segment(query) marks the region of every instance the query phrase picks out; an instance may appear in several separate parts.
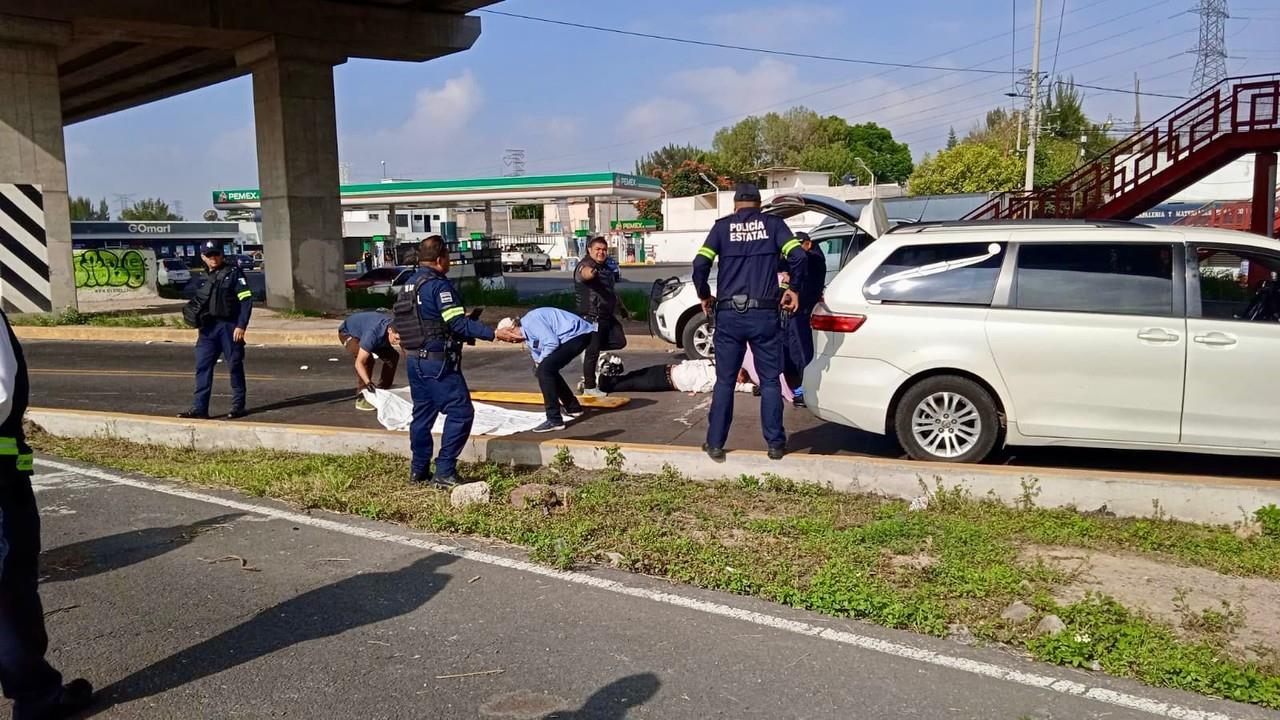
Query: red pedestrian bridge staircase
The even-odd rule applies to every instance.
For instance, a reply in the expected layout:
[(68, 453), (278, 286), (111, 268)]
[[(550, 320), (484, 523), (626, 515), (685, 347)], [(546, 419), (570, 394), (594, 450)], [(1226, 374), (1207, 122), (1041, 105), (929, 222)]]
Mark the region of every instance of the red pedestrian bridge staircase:
[(1274, 203), (1276, 152), (1280, 150), (1280, 73), (1229, 78), (1196, 97), (1190, 99), (1048, 188), (1002, 193), (964, 217), (975, 220), (1046, 218), (1131, 219), (1245, 154), (1256, 153), (1254, 192), (1250, 213), (1251, 231), (1269, 233), (1276, 229), (1267, 220)]

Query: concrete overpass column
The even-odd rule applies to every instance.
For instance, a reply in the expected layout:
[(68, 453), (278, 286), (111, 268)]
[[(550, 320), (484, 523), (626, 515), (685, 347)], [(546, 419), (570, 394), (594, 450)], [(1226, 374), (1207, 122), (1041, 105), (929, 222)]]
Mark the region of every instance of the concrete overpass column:
[(1255, 154), (1255, 167), (1250, 224), (1250, 232), (1270, 237), (1275, 237), (1276, 200), (1277, 188), (1277, 154), (1273, 152), (1264, 152)]
[(264, 260), (268, 307), (326, 311), (345, 310), (345, 296), (337, 141), (332, 67), (342, 60), (317, 55), (306, 47), (278, 37), (239, 50), (236, 61), (252, 68), (254, 105), (263, 229)]
[(0, 307), (9, 312), (44, 312), (76, 306), (62, 112), (54, 44), (29, 44), (39, 39), (56, 40), (60, 34), (58, 26), (0, 17)]

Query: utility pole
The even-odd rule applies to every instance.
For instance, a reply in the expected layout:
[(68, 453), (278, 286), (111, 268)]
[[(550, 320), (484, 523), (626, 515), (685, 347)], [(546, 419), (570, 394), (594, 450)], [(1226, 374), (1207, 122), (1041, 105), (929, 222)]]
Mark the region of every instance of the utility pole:
[(1033, 51), (1028, 118), (1028, 141), (1026, 163), (1025, 190), (1030, 191), (1034, 189), (1035, 156), (1038, 132), (1039, 112), (1040, 46), (1043, 0), (1036, 0), (1036, 7), (1034, 29)]
[(1134, 124), (1133, 133), (1139, 132), (1142, 128), (1140, 101), (1141, 96), (1140, 81), (1136, 71), (1134, 74), (1134, 95), (1135, 105)]
[(132, 203), (133, 195), (124, 193), (115, 193), (113, 195), (117, 201), (119, 209), (119, 213), (118, 217), (122, 216), (124, 212)]

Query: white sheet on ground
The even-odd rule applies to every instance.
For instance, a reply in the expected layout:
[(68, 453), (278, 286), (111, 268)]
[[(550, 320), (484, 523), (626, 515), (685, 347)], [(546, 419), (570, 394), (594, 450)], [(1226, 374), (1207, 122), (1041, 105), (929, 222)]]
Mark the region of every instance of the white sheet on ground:
[[(475, 413), (472, 434), (480, 435), (503, 436), (531, 430), (545, 420), (544, 413), (513, 410), (489, 404), (473, 402)], [(379, 422), (387, 429), (395, 431), (408, 431), (412, 420), (412, 401), (409, 387), (388, 390), (379, 389), (374, 393), (364, 391), (364, 396), (377, 410)], [(438, 433), (443, 432), (444, 414), (437, 418), (433, 432)]]

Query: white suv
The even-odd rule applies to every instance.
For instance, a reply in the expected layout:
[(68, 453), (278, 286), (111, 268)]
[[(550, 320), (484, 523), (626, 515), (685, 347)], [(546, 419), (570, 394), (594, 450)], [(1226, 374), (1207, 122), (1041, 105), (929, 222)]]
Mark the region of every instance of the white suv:
[(849, 262), (826, 290), (825, 301), (813, 314), (816, 356), (803, 377), (808, 406), (818, 417), (878, 434), (895, 435), (911, 458), (978, 463), (1000, 445), (1064, 445), (1280, 456), (1280, 405), (1270, 395), (1274, 365), (1280, 357), (1280, 290), (1272, 275), (1280, 270), (1280, 242), (1239, 232), (1102, 221), (1030, 223), (941, 223), (894, 228)]

